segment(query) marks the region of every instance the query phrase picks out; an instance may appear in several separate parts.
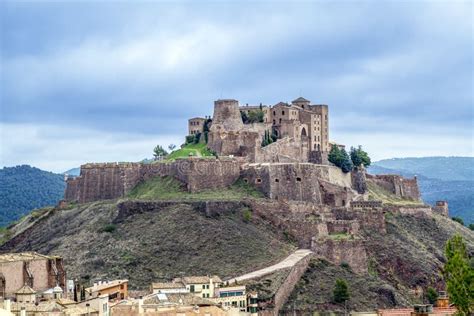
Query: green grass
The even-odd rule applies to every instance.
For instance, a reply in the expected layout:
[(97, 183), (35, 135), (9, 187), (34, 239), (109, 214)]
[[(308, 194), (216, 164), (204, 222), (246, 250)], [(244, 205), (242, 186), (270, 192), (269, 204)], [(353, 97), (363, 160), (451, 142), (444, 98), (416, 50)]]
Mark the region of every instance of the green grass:
[(402, 198), (388, 191), (372, 182), (368, 181), (367, 184), (368, 184), (369, 200), (381, 200), (384, 204), (397, 205), (407, 205), (416, 206), (414, 205), (420, 206), (424, 204), (421, 202)]
[(211, 151), (207, 148), (206, 144), (202, 143), (197, 143), (199, 144), (188, 144), (184, 146), (184, 147), (174, 151), (167, 156), (166, 161), (173, 161), (177, 159), (182, 159), (187, 158), (191, 156), (198, 157), (214, 157), (214, 156)]
[(196, 193), (192, 193), (188, 192), (182, 183), (171, 177), (155, 177), (136, 186), (128, 195), (128, 197), (133, 199), (156, 200), (240, 200), (247, 197), (260, 198), (264, 197), (261, 193), (242, 181), (238, 181), (230, 187), (225, 189), (207, 190)]
[(328, 235), (328, 238), (334, 240), (339, 240), (352, 239), (353, 237), (352, 235), (345, 233), (335, 233), (337, 234), (332, 234)]

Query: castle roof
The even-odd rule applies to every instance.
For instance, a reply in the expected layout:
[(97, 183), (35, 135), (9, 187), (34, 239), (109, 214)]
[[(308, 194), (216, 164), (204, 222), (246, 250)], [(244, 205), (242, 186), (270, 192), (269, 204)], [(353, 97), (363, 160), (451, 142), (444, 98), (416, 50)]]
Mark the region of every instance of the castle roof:
[(25, 285), (16, 291), (15, 294), (35, 294), (36, 292), (29, 286), (25, 284)]
[(283, 102), (278, 102), (280, 103), (275, 104), (274, 107), (279, 106), (287, 106), (285, 107), (291, 106), (287, 103)]
[(292, 103), (296, 103), (307, 102), (309, 103), (310, 101), (302, 97), (300, 97), (292, 101)]

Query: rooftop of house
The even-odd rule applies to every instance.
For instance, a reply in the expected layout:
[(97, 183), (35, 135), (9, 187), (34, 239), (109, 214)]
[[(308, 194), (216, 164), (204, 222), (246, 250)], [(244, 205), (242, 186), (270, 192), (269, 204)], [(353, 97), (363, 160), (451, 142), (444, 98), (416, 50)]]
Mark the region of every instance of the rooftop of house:
[(292, 103), (297, 103), (306, 102), (310, 102), (310, 101), (302, 97), (298, 97), (298, 98), (292, 101)]
[(181, 282), (155, 282), (157, 283), (152, 283), (152, 288), (155, 289), (176, 289), (183, 288), (186, 286)]
[(102, 282), (99, 284), (94, 284), (94, 286), (86, 288), (85, 290), (90, 293), (99, 291), (110, 288), (118, 286), (122, 284), (128, 283), (128, 280), (114, 280), (112, 281), (108, 281)]
[(15, 294), (25, 295), (26, 294), (30, 295), (32, 294), (36, 294), (36, 292), (29, 286), (25, 284), (25, 285), (16, 291)]
[(207, 299), (202, 298), (191, 293), (169, 294), (165, 294), (159, 293), (161, 294), (154, 294), (147, 296), (144, 300), (144, 304), (156, 304), (169, 303), (173, 303), (181, 305), (202, 306), (211, 306), (217, 304)]
[(48, 256), (44, 255), (34, 252), (23, 252), (21, 253), (9, 253), (1, 254), (0, 257), (0, 263), (10, 262), (21, 261), (28, 261), (46, 259), (52, 259), (61, 258), (57, 256)]
[(177, 278), (172, 281), (175, 282), (181, 282), (185, 284), (208, 284), (212, 280), (213, 283), (222, 283), (222, 281), (219, 276), (189, 276), (187, 277)]

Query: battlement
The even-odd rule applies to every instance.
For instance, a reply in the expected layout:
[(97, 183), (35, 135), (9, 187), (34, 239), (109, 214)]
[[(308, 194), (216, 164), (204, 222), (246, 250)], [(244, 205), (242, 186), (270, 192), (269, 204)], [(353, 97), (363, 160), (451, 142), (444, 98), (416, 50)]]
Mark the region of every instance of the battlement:
[(382, 206), (382, 201), (351, 201), (349, 205), (353, 208), (381, 208)]

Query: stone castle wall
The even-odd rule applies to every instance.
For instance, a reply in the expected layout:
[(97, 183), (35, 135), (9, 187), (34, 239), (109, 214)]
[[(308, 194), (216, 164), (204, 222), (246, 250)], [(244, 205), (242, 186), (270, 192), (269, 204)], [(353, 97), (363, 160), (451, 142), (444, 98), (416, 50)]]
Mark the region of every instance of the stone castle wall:
[(379, 186), (396, 195), (400, 197), (409, 199), (417, 201), (420, 201), (420, 193), (418, 185), (417, 178), (415, 177), (412, 179), (408, 179), (398, 175), (373, 175), (367, 174), (367, 178), (369, 179)]
[(362, 239), (340, 239), (342, 240), (326, 239), (322, 240), (314, 239), (312, 243), (311, 249), (317, 256), (321, 256), (336, 264), (347, 263), (355, 273), (363, 274), (368, 272), (367, 254)]
[(160, 176), (171, 176), (182, 182), (186, 185), (187, 190), (191, 192), (197, 192), (206, 189), (214, 189), (227, 187), (233, 183), (239, 178), (240, 172), (240, 165), (237, 161), (230, 159), (187, 159), (169, 163), (144, 164), (140, 163), (111, 163), (89, 164), (81, 166), (81, 172), (79, 177), (67, 180), (65, 195), (66, 201), (77, 201), (82, 203), (106, 199), (113, 199), (126, 196), (137, 184), (153, 177)]
[(251, 164), (246, 166), (242, 172), (242, 177), (244, 181), (253, 185), (266, 196), (273, 199), (310, 202), (318, 204), (324, 204), (334, 206), (341, 205), (345, 205), (351, 200), (351, 181), (350, 174), (344, 174), (340, 169), (335, 167), (308, 163), (277, 163), (273, 164)]

